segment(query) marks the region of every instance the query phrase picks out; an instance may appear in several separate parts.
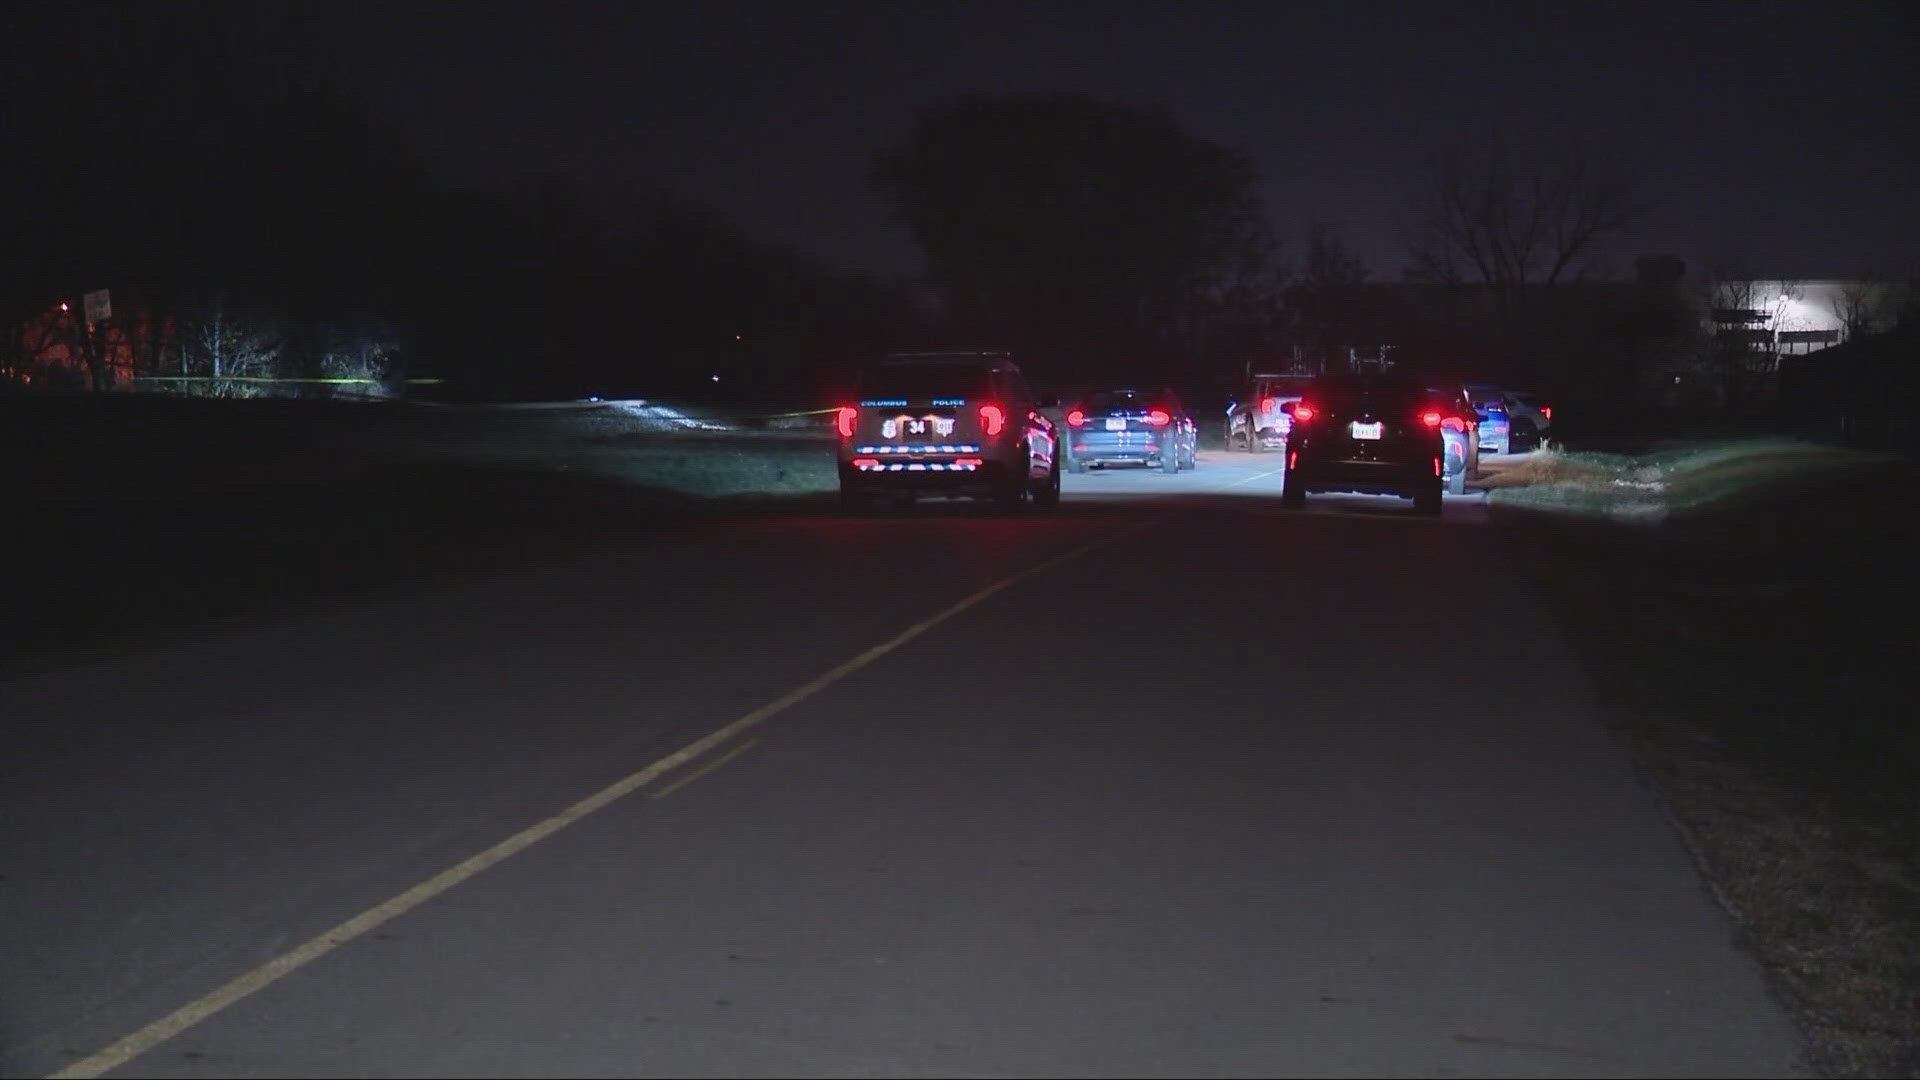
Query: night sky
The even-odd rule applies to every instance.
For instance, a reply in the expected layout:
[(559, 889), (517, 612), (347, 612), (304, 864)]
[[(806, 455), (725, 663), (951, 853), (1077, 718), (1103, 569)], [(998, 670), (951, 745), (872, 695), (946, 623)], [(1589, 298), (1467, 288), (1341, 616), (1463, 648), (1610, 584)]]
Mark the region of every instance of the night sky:
[(917, 252), (866, 183), (873, 151), (903, 132), (915, 107), (970, 93), (1064, 90), (1166, 108), (1192, 132), (1254, 155), (1273, 223), (1295, 237), (1310, 219), (1337, 224), (1380, 277), (1397, 277), (1404, 264), (1396, 223), (1425, 153), (1499, 132), (1521, 147), (1542, 133), (1575, 138), (1607, 156), (1629, 155), (1658, 209), (1601, 270), (1624, 271), (1638, 251), (1679, 252), (1695, 266), (1737, 254), (1760, 276), (1837, 277), (1911, 270), (1920, 256), (1915, 33), (1904, 5), (1827, 3), (1442, 5), (897, 3), (894, 4), (326, 5), (270, 17), (298, 21), (297, 45), (230, 46), (259, 53), (237, 61), (285, 63), (290, 49), (405, 125), (428, 160), (458, 179), (487, 185), (534, 169), (570, 172), (595, 185), (660, 184), (719, 209), (762, 237), (793, 244), (843, 268), (906, 275), (919, 270)]

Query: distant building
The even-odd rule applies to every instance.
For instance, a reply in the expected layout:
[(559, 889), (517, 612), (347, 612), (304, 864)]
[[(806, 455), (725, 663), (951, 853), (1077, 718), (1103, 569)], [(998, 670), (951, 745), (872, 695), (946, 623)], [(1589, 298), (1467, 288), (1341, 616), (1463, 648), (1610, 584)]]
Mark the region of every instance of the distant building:
[(1769, 368), (1782, 356), (1805, 355), (1868, 334), (1890, 329), (1898, 313), (1902, 289), (1898, 283), (1827, 279), (1798, 281), (1778, 280), (1721, 281), (1711, 284), (1706, 316), (1719, 352), (1748, 354), (1757, 368)]

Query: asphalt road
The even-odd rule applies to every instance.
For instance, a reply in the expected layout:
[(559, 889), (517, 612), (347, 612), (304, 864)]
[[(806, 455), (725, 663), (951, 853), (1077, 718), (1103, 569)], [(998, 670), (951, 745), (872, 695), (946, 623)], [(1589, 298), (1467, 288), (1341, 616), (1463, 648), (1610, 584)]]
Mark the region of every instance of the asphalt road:
[(1324, 496), (1299, 515), (1278, 510), (1278, 457), (1210, 454), (1196, 473), (1068, 476), (1061, 510), (1017, 519), (940, 504), (867, 519), (778, 513), (621, 536), (572, 564), (475, 581), (450, 592), (340, 604), (266, 627), (181, 638), (138, 655), (0, 685), (6, 741), (0, 784), (0, 1073), (177, 1076), (1795, 1075), (1801, 1046), (1647, 790), (1636, 782), (1545, 615), (1512, 572), (1479, 497), (1451, 498), (1437, 521), (1392, 498)]

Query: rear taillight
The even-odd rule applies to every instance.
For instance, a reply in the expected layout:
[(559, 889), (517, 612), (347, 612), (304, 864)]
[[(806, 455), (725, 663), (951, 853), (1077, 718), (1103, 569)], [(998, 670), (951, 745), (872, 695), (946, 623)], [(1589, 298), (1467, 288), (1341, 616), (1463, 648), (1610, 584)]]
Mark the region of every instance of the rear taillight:
[(978, 411), (984, 435), (988, 437), (998, 436), (1004, 429), (1006, 422), (1006, 415), (1003, 409), (996, 405), (989, 404), (980, 406)]
[(972, 469), (976, 470), (984, 467), (984, 459), (969, 457), (955, 459), (953, 463), (956, 467), (963, 469)]
[(1146, 417), (1148, 423), (1155, 427), (1165, 427), (1171, 423), (1171, 416), (1167, 411), (1159, 409), (1150, 410)]
[(1544, 419), (1551, 420), (1552, 416), (1552, 410), (1551, 406), (1543, 405), (1538, 409)]
[(1430, 428), (1437, 428), (1441, 425), (1442, 417), (1438, 411), (1430, 411), (1422, 412), (1420, 418), (1423, 425)]
[(1085, 424), (1086, 417), (1083, 411), (1077, 409), (1069, 412), (1066, 417), (1067, 422), (1070, 427), (1078, 428)]
[(1443, 476), (1442, 467), (1442, 461), (1441, 457), (1437, 456), (1433, 458), (1434, 473), (1437, 478)]
[(1276, 399), (1272, 397), (1266, 397), (1261, 399), (1260, 408), (1263, 413), (1269, 413), (1273, 412), (1276, 406)]
[(856, 458), (851, 461), (852, 467), (863, 470), (879, 468), (880, 464), (878, 458), (865, 457), (861, 458)]
[(1290, 451), (1289, 454), (1287, 468), (1292, 469), (1297, 468), (1298, 451)]
[(1293, 423), (1303, 423), (1311, 420), (1316, 414), (1315, 409), (1303, 402), (1296, 403), (1292, 411)]
[(839, 436), (844, 438), (851, 437), (854, 433), (854, 424), (859, 410), (852, 406), (843, 406), (836, 411), (835, 425)]

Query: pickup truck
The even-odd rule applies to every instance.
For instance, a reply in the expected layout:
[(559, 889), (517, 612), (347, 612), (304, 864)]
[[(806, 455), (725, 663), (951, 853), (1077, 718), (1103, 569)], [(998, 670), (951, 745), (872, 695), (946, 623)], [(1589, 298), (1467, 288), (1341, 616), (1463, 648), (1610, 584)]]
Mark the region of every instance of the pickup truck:
[(1255, 374), (1250, 377), (1230, 404), (1227, 413), (1227, 449), (1257, 452), (1283, 447), (1291, 425), (1291, 417), (1285, 410), (1286, 405), (1300, 400), (1311, 378), (1297, 375)]

